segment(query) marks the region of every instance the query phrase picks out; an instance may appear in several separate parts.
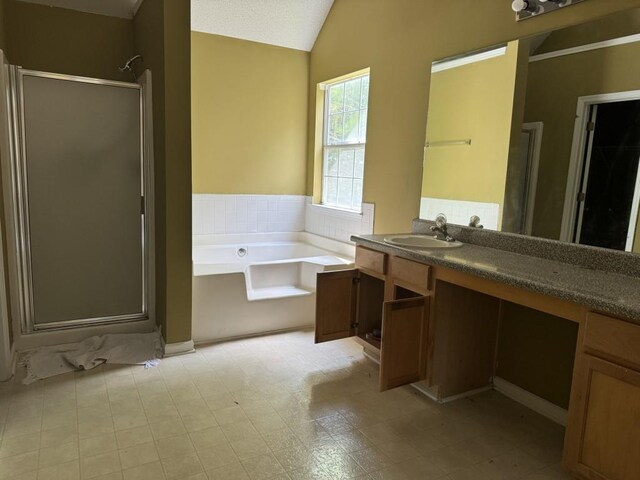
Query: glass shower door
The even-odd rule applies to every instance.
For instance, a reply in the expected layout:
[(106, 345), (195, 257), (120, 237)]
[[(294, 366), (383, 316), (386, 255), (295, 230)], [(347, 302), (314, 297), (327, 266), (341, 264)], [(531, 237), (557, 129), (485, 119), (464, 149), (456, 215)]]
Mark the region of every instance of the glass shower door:
[(22, 149), (16, 164), (19, 247), (21, 270), (21, 293), (24, 315), (23, 328), (25, 332), (93, 324), (147, 319), (146, 266), (147, 262), (144, 199), (145, 192), (143, 146), (143, 117), (140, 85), (18, 70), (18, 110), (21, 132), (19, 143)]

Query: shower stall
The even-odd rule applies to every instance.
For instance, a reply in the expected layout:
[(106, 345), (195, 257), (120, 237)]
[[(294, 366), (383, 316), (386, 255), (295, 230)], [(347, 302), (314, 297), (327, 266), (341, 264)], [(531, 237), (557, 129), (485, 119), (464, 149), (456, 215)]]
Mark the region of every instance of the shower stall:
[(2, 157), (2, 185), (5, 222), (6, 260), (9, 283), (9, 302), (15, 335), (25, 336), (37, 333), (153, 320), (154, 289), (153, 274), (153, 176), (150, 87), (150, 72), (145, 72), (138, 84), (36, 71), (9, 65), (5, 62), (1, 79), (4, 129), (9, 145)]

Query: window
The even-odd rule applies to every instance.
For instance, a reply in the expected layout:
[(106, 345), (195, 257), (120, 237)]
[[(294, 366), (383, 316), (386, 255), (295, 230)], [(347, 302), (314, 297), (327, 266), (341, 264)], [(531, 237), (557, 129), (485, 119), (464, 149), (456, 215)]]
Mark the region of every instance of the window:
[(323, 205), (361, 212), (362, 199), (369, 89), (369, 73), (326, 85), (323, 139), (322, 200)]

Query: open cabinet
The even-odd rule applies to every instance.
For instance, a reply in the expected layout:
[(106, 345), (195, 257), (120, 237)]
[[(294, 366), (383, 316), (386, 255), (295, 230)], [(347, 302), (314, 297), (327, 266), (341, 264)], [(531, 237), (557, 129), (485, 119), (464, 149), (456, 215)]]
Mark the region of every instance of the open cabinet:
[[(382, 391), (426, 379), (427, 356), (428, 324), (430, 308), (430, 298), (404, 289), (389, 289), (384, 287), (389, 280), (384, 276), (373, 271), (358, 269), (319, 273), (317, 279), (316, 304), (316, 329), (315, 342), (320, 343), (350, 337), (357, 337), (367, 350), (377, 353), (380, 359), (380, 373), (379, 384)], [(392, 293), (385, 298), (385, 290)]]

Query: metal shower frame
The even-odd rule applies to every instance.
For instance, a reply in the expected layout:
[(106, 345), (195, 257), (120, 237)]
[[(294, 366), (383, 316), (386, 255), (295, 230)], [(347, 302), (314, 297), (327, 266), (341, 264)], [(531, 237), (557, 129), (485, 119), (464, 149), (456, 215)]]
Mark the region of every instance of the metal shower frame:
[[(84, 326), (91, 326), (148, 320), (150, 316), (150, 292), (149, 285), (154, 283), (150, 275), (154, 269), (153, 236), (154, 229), (153, 192), (153, 166), (151, 142), (144, 138), (151, 133), (151, 119), (146, 111), (149, 100), (144, 84), (123, 82), (23, 69), (16, 66), (10, 66), (10, 101), (12, 137), (14, 146), (12, 158), (2, 164), (8, 165), (11, 187), (9, 192), (5, 193), (5, 199), (13, 213), (13, 218), (7, 218), (7, 235), (9, 244), (13, 244), (9, 256), (14, 261), (13, 290), (12, 296), (17, 302), (17, 309), (22, 333), (27, 334), (42, 331), (60, 330)], [(23, 81), (26, 76), (45, 78), (139, 90), (140, 114), (140, 156), (141, 178), (140, 190), (142, 211), (141, 216), (142, 292), (139, 312), (128, 314), (88, 318), (84, 318), (44, 323), (36, 323), (34, 314), (29, 213), (28, 184), (26, 156), (24, 101)], [(152, 290), (151, 300), (155, 302), (155, 296)]]

